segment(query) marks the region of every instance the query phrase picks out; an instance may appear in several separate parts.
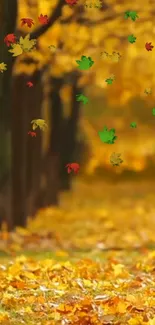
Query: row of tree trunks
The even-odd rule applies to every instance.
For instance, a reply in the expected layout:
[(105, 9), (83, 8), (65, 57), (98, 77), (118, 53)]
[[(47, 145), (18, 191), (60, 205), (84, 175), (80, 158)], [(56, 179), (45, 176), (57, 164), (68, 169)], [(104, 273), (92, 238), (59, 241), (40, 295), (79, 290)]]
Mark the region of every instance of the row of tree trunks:
[[(32, 119), (41, 117), (41, 107), (42, 97), (40, 72), (35, 73), (31, 80), (34, 81), (35, 87), (31, 89), (26, 88), (27, 77), (23, 75), (14, 77), (12, 82), (12, 71), (14, 60), (9, 52), (7, 47), (4, 43), (4, 36), (15, 31), (17, 14), (17, 0), (1, 0), (0, 5), (0, 62), (7, 64), (7, 70), (0, 74), (0, 218), (7, 218), (7, 222), (10, 229), (16, 226), (26, 226), (26, 216), (35, 212), (37, 208), (53, 204), (58, 204), (60, 188), (64, 188), (61, 183), (61, 169), (64, 164), (61, 160), (63, 156), (63, 146), (69, 145), (71, 151), (74, 144), (70, 145), (70, 140), (62, 141), (67, 133), (68, 129), (72, 125), (71, 119), (67, 121), (67, 126), (65, 127), (63, 116), (63, 107), (60, 95), (60, 90), (64, 82), (63, 79), (52, 79), (53, 89), (51, 95), (51, 117), (52, 125), (49, 150), (42, 164), (41, 155), (41, 133), (35, 138), (28, 137), (27, 133), (30, 127), (30, 123)], [(51, 16), (49, 25), (46, 29), (54, 23), (61, 13), (64, 2), (60, 0), (57, 7)], [(46, 186), (41, 193), (41, 198), (38, 202), (38, 189), (41, 183), (42, 165), (45, 167), (43, 172)], [(38, 37), (44, 33), (45, 29), (39, 29), (35, 32)], [(8, 178), (10, 182), (8, 186), (7, 190), (3, 191), (6, 186)], [(5, 200), (3, 195), (4, 191), (6, 196)], [(65, 160), (68, 162), (69, 157)], [(69, 140), (72, 131), (68, 138)]]
[(25, 226), (27, 214), (32, 215), (38, 210), (36, 209), (59, 204), (59, 194), (62, 189), (65, 190), (70, 188), (70, 175), (68, 175), (65, 165), (74, 159), (74, 152), (76, 145), (76, 138), (80, 108), (79, 102), (75, 102), (76, 95), (79, 90), (77, 87), (77, 78), (73, 79), (71, 106), (71, 113), (68, 119), (64, 121), (63, 112), (63, 104), (60, 95), (60, 91), (64, 83), (63, 79), (52, 78), (50, 81), (52, 85), (52, 89), (49, 96), (50, 112), (50, 118), (51, 130), (49, 142), (49, 148), (44, 158), (41, 151), (42, 145), (41, 133), (39, 129), (36, 138), (31, 138), (27, 133), (31, 127), (31, 120), (37, 118), (41, 118), (41, 105), (43, 97), (41, 79), (41, 72), (37, 72), (30, 79), (34, 83), (34, 87), (30, 89), (25, 86), (28, 80), (25, 75), (14, 77), (12, 112), (12, 205), (13, 219), (16, 225)]
[[(65, 123), (63, 117), (63, 104), (60, 95), (60, 91), (64, 81), (63, 79), (56, 79), (52, 78), (52, 90), (50, 95), (51, 115), (51, 129), (49, 149), (42, 163), (42, 142), (40, 129), (38, 130), (36, 139), (27, 135), (28, 131), (31, 130), (31, 120), (37, 118), (41, 118), (41, 105), (43, 97), (41, 79), (41, 72), (37, 71), (30, 79), (34, 84), (33, 88), (29, 89), (26, 85), (28, 78), (25, 74), (13, 77), (12, 98), (12, 156), (12, 217), (15, 225), (26, 226), (27, 215), (33, 215), (37, 209), (51, 205), (57, 205), (59, 202), (59, 195), (60, 189), (65, 188), (66, 182), (66, 178), (69, 183), (68, 175), (64, 165), (72, 160), (76, 142), (77, 125), (79, 116), (79, 103), (75, 101), (75, 96), (77, 92), (77, 82), (73, 82), (73, 87), (71, 105), (71, 115)], [(44, 177), (44, 188), (39, 191), (41, 184), (42, 173)]]

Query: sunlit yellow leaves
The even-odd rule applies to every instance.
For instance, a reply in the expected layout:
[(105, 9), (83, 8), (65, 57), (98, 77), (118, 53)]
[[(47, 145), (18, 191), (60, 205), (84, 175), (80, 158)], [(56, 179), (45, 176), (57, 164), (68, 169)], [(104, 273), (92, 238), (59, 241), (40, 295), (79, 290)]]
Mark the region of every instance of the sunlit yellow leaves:
[(72, 306), (62, 304), (58, 306), (57, 311), (59, 311), (63, 313), (67, 313), (72, 311)]
[(130, 321), (129, 319), (127, 323), (130, 325), (149, 325), (148, 322), (144, 322), (142, 316), (137, 315), (133, 318), (130, 318)]
[(7, 324), (5, 325), (10, 324), (8, 322), (9, 318), (9, 314), (6, 312), (5, 311), (3, 312), (0, 311), (0, 322), (2, 325), (5, 324), (3, 325)]
[(123, 314), (127, 312), (127, 305), (128, 307), (127, 303), (123, 302), (124, 301), (119, 301), (117, 306), (116, 307), (116, 312), (121, 313), (119, 314)]
[(12, 286), (14, 288), (20, 289), (24, 289), (26, 287), (26, 283), (25, 283), (22, 281), (12, 281), (10, 282), (10, 286)]
[(123, 274), (124, 272), (124, 265), (120, 264), (112, 264), (112, 267), (114, 271), (114, 275), (117, 276), (119, 276)]
[(20, 275), (21, 270), (22, 272), (22, 266), (18, 263), (16, 263), (11, 266), (9, 268), (10, 273), (11, 277)]
[(152, 319), (150, 319), (148, 325), (155, 325), (155, 317)]

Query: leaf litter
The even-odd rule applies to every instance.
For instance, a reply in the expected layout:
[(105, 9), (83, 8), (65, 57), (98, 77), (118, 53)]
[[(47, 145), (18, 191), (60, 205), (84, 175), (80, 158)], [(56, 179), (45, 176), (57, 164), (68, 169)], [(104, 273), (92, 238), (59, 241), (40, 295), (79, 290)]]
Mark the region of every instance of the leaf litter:
[[(79, 190), (78, 185), (69, 197), (63, 197), (61, 209), (46, 209), (39, 212), (35, 219), (29, 220), (27, 229), (17, 229), (15, 233), (8, 234), (5, 228), (0, 235), (0, 249), (10, 254), (8, 259), (0, 263), (0, 324), (11, 325), (21, 324), (60, 325), (72, 324), (77, 325), (155, 325), (155, 250), (147, 248), (148, 244), (153, 243), (153, 234), (155, 229), (153, 200), (153, 196), (146, 186), (140, 185), (139, 195), (134, 197), (133, 187), (129, 186), (124, 187), (118, 186), (116, 192), (114, 187), (107, 187), (106, 193), (100, 190), (104, 188), (98, 184), (98, 193), (89, 187), (89, 200), (82, 201), (84, 197), (81, 192), (86, 192), (86, 185), (82, 186), (78, 197)], [(21, 250), (28, 248), (35, 251), (38, 246), (42, 252), (42, 258), (29, 257), (21, 254)], [(56, 254), (48, 257), (45, 253), (47, 249)], [(43, 222), (47, 226), (42, 233)], [(69, 200), (72, 200), (72, 207), (69, 206)], [(135, 192), (138, 192), (135, 186)]]

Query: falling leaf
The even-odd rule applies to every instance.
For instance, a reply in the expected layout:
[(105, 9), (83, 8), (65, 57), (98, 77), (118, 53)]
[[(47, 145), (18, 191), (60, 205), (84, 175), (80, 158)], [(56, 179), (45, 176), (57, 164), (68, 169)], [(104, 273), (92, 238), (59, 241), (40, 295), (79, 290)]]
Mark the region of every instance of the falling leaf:
[(2, 73), (7, 70), (7, 64), (6, 64), (3, 62), (1, 62), (0, 65), (0, 72)]
[(75, 174), (77, 174), (80, 168), (79, 164), (77, 163), (70, 163), (65, 166), (67, 169), (68, 174), (70, 174), (73, 170)]
[(128, 36), (128, 41), (131, 43), (135, 43), (136, 42), (136, 38), (133, 34)]
[(13, 48), (8, 51), (11, 53), (13, 53), (13, 57), (15, 57), (21, 55), (23, 52), (23, 50), (21, 46), (19, 45), (21, 44), (13, 44), (11, 45), (12, 47)]
[(100, 54), (102, 58), (104, 58), (109, 59), (110, 55), (105, 51), (103, 52), (100, 53)]
[(126, 11), (125, 13), (125, 17), (123, 18), (127, 19), (130, 18), (134, 21), (138, 18), (139, 18), (136, 11)]
[(121, 57), (120, 53), (118, 52), (112, 52), (111, 59), (113, 62), (119, 62), (119, 61)]
[(43, 25), (45, 25), (49, 23), (49, 19), (47, 15), (44, 15), (40, 14), (40, 16), (38, 18), (39, 22)]
[(147, 51), (152, 51), (152, 50), (154, 47), (151, 42), (150, 43), (146, 43), (145, 46), (145, 47)]
[(119, 153), (115, 153), (115, 152), (111, 154), (110, 159), (110, 163), (114, 166), (121, 166), (119, 165), (124, 162), (123, 161), (120, 157), (122, 155)]
[(82, 104), (87, 104), (89, 102), (87, 97), (82, 94), (78, 94), (77, 96), (76, 94), (76, 101), (81, 101), (84, 103)]
[(5, 38), (4, 39), (4, 43), (9, 47), (13, 42), (13, 44), (16, 43), (16, 37), (13, 33), (11, 34), (7, 34)]
[(28, 83), (27, 81), (27, 85), (29, 88), (34, 86), (33, 85), (33, 84), (30, 80)]
[(130, 125), (131, 128), (136, 128), (137, 127), (137, 123), (135, 122), (131, 122)]
[(43, 119), (36, 119), (31, 121), (32, 127), (33, 131), (34, 130), (38, 127), (41, 129), (39, 130), (45, 131), (48, 127), (48, 126), (45, 120)]
[(24, 37), (26, 38), (20, 37), (19, 43), (24, 52), (30, 51), (30, 50), (34, 49), (35, 46), (37, 41), (35, 40), (37, 39), (31, 39), (30, 41), (30, 34), (28, 34)]
[(100, 8), (98, 9), (102, 8), (102, 1), (98, 0), (91, 1), (87, 0), (84, 5), (86, 8)]
[(150, 88), (146, 88), (144, 92), (144, 93), (148, 95), (152, 94), (152, 89)]
[(100, 140), (105, 143), (110, 144), (114, 144), (114, 143), (117, 138), (117, 136), (115, 136), (115, 129), (112, 129), (108, 130), (106, 126), (105, 126), (103, 130), (98, 132), (99, 134)]
[(92, 57), (81, 56), (81, 60), (76, 60), (76, 61), (79, 66), (78, 68), (81, 70), (88, 70), (94, 63), (94, 61), (90, 58)]
[(65, 2), (69, 5), (76, 5), (78, 0), (65, 0)]
[(53, 45), (51, 45), (48, 47), (52, 53), (55, 53), (56, 51), (56, 47)]
[(112, 75), (107, 79), (106, 78), (105, 82), (110, 85), (112, 84), (115, 79), (115, 77), (116, 76)]
[(36, 137), (36, 132), (30, 131), (29, 130), (28, 135), (31, 135), (32, 137)]
[(22, 26), (26, 24), (29, 28), (33, 27), (31, 26), (35, 24), (34, 23), (33, 19), (29, 18), (22, 18), (21, 21), (22, 22), (21, 25)]

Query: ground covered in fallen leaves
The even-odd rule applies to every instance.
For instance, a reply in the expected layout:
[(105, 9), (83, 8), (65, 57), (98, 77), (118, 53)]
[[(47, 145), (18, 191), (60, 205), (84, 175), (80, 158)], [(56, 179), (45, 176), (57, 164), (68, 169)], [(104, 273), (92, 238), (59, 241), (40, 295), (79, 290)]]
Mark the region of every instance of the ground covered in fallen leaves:
[(155, 219), (154, 184), (138, 183), (117, 183), (109, 185), (101, 183), (94, 185), (79, 183), (75, 184), (73, 192), (62, 195), (60, 209), (48, 209), (39, 211), (35, 219), (29, 221), (27, 230), (19, 229), (14, 233), (10, 234), (4, 229), (0, 236), (0, 248), (1, 252), (0, 267), (0, 324), (9, 325), (58, 325), (155, 325)]

